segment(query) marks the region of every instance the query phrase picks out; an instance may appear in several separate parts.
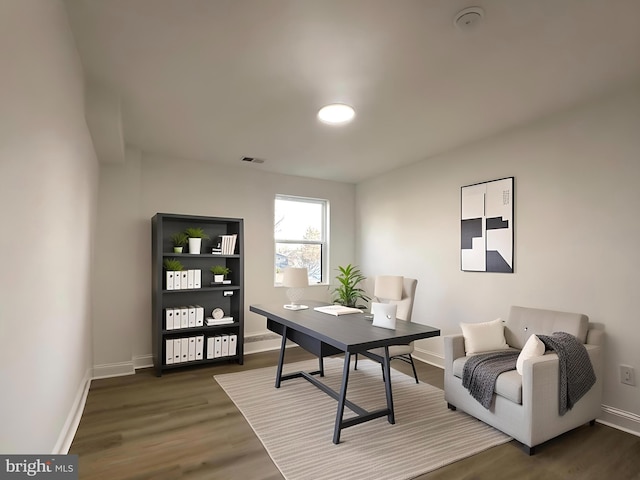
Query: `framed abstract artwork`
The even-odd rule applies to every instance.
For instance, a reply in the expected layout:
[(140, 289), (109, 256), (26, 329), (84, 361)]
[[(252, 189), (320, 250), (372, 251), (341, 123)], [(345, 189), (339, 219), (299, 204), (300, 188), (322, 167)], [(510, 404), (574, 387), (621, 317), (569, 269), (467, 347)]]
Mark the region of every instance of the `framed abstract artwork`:
[(500, 179), (461, 187), (461, 271), (514, 273), (514, 176)]

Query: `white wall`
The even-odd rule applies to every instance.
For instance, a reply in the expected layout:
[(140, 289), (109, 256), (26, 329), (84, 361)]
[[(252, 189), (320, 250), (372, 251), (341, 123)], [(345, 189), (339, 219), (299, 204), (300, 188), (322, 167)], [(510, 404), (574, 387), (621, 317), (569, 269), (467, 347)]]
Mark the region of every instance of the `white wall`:
[[(97, 375), (130, 374), (134, 367), (149, 365), (151, 353), (151, 218), (156, 212), (244, 218), (245, 240), (245, 336), (264, 334), (266, 330), (264, 318), (247, 311), (250, 304), (285, 303), (285, 289), (273, 287), (274, 242), (273, 237), (274, 201), (276, 193), (329, 199), (331, 212), (330, 237), (330, 277), (335, 276), (337, 266), (353, 262), (355, 257), (355, 228), (354, 223), (355, 185), (265, 173), (250, 164), (241, 164), (236, 168), (141, 153), (129, 147), (124, 164), (101, 164), (96, 268), (97, 272), (94, 317), (94, 343)], [(328, 299), (328, 289), (325, 285), (307, 288), (306, 298)]]
[[(604, 325), (607, 335), (604, 404), (632, 419), (631, 423), (606, 413), (607, 420), (640, 432), (640, 389), (619, 383), (618, 364), (633, 365), (640, 381), (639, 275), (640, 265), (640, 85), (577, 108), (359, 184), (357, 188), (358, 259), (365, 274), (401, 274), (419, 279), (413, 320), (441, 328), (442, 334), (459, 333), (459, 322), (479, 322), (507, 316), (511, 304), (586, 313), (592, 322)], [(460, 272), (460, 186), (506, 177), (515, 176), (515, 274)], [(420, 342), (423, 358), (441, 364), (443, 348), (441, 337)]]
[(89, 315), (90, 303), (91, 246), (95, 216), (97, 181), (97, 163), (84, 118), (82, 71), (64, 8), (59, 1), (15, 0), (0, 2), (0, 145), (0, 215), (2, 222), (0, 249), (3, 253), (2, 267), (4, 274), (0, 276), (0, 383), (2, 391), (0, 409), (0, 453), (66, 453), (70, 439), (66, 437), (89, 378), (92, 359)]

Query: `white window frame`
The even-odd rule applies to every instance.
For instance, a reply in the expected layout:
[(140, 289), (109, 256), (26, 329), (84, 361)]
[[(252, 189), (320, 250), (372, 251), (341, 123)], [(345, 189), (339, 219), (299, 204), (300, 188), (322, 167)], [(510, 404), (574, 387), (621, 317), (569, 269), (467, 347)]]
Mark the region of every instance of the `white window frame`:
[(274, 211), (273, 218), (275, 223), (275, 205), (276, 201), (280, 200), (318, 204), (322, 206), (321, 219), (323, 226), (320, 240), (308, 240), (296, 239), (276, 238), (275, 225), (274, 223), (274, 265), (274, 286), (282, 286), (281, 283), (276, 282), (277, 264), (277, 244), (297, 244), (320, 245), (321, 251), (321, 281), (312, 285), (328, 285), (329, 245), (329, 201), (325, 199), (280, 194), (276, 194), (274, 201)]

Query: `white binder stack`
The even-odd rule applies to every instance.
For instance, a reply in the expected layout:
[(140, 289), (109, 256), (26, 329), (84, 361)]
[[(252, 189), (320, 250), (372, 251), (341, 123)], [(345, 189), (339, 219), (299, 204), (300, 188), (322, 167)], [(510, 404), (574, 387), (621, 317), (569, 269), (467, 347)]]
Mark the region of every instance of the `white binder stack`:
[(204, 335), (200, 335), (195, 337), (195, 359), (197, 360), (201, 360), (203, 359), (204, 339)]
[(174, 290), (174, 277), (176, 273), (175, 271), (166, 271), (166, 284), (165, 286), (166, 290)]
[(196, 325), (196, 306), (192, 305), (188, 307), (188, 327), (195, 327)]
[(204, 322), (204, 307), (200, 306), (201, 305), (196, 305), (196, 327), (199, 327), (203, 326)]
[(215, 358), (215, 337), (211, 336), (207, 337), (207, 341), (206, 356), (207, 359), (211, 359)]
[(196, 357), (196, 342), (195, 337), (188, 337), (188, 356), (187, 360), (190, 361), (195, 361)]
[(189, 352), (189, 339), (186, 337), (180, 339), (181, 344), (180, 349), (181, 356), (179, 357), (181, 358), (180, 363), (189, 361), (188, 360)]
[(173, 350), (174, 343), (173, 339), (167, 339), (165, 342), (165, 364), (169, 365), (174, 363), (174, 348)]
[(209, 326), (221, 325), (230, 324), (234, 323), (233, 317), (227, 316), (217, 319), (211, 317), (207, 317), (206, 320), (206, 325)]
[(165, 329), (168, 330), (173, 330), (174, 328), (174, 309), (172, 308), (169, 308), (165, 309)]
[(237, 237), (237, 234), (231, 234), (227, 235), (220, 235), (221, 241), (221, 251), (222, 255), (232, 255), (235, 253), (235, 249)]
[[(180, 315), (181, 319), (180, 328), (188, 328), (189, 326), (189, 311), (188, 307), (184, 306), (180, 308)], [(175, 325), (175, 321), (174, 319), (174, 323)]]
[(176, 364), (176, 363), (180, 363), (182, 358), (181, 353), (181, 343), (182, 345), (181, 339), (178, 338), (173, 340), (173, 349), (174, 359), (173, 363)]
[(228, 354), (229, 356), (233, 356), (237, 354), (237, 335), (235, 334), (230, 334), (229, 337), (229, 343)]

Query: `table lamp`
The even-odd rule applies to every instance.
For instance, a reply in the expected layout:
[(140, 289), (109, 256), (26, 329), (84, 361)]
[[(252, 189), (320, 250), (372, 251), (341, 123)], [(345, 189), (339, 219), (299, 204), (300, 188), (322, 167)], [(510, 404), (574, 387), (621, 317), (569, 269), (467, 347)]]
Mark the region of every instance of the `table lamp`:
[(295, 267), (288, 267), (284, 269), (283, 276), (283, 286), (288, 287), (287, 296), (289, 298), (290, 304), (285, 304), (283, 308), (291, 310), (297, 310), (308, 309), (307, 305), (301, 305), (298, 303), (304, 292), (304, 288), (308, 286), (308, 273), (306, 267), (299, 268)]

